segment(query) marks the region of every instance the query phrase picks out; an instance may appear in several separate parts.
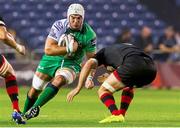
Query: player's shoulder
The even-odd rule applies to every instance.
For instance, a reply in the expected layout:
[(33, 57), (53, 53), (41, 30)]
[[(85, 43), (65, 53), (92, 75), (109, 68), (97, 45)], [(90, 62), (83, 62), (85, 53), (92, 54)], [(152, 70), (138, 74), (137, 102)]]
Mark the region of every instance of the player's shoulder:
[(84, 22), (83, 26), (84, 30), (85, 28), (87, 33), (88, 32), (95, 33), (92, 27), (86, 22)]
[(67, 27), (68, 23), (68, 20), (66, 19), (59, 19), (61, 20), (56, 20), (53, 24), (54, 27), (61, 29)]
[(96, 38), (96, 34), (93, 29), (89, 24), (85, 22), (83, 25), (83, 30), (84, 28), (83, 32), (84, 31), (87, 36), (88, 34), (88, 37), (94, 39), (92, 38)]

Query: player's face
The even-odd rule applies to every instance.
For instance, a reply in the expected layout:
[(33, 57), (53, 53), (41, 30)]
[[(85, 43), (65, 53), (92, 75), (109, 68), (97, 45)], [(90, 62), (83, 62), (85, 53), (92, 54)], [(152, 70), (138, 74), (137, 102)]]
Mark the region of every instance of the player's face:
[(69, 20), (70, 24), (70, 28), (74, 30), (80, 30), (81, 26), (83, 21), (82, 16), (74, 14), (72, 15), (70, 15)]

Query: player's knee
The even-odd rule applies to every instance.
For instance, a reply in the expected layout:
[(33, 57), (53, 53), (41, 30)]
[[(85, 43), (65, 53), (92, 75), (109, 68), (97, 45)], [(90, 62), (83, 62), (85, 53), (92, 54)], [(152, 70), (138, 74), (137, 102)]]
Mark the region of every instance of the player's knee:
[(37, 90), (43, 90), (46, 86), (48, 83), (49, 82), (41, 79), (36, 75), (34, 75), (32, 83), (32, 86), (35, 90), (39, 91)]
[(56, 87), (60, 87), (66, 84), (66, 78), (65, 80), (64, 76), (59, 75), (57, 76), (56, 76), (52, 82), (52, 84), (56, 86)]
[(103, 93), (107, 92), (105, 93), (112, 93), (112, 94), (117, 90), (107, 82), (103, 82), (103, 83), (99, 89), (98, 92), (98, 93), (100, 97)]
[(67, 68), (62, 68), (64, 69), (58, 69), (56, 72), (55, 76), (60, 76), (64, 78), (65, 82), (65, 84), (70, 84), (74, 81), (76, 77), (76, 73), (71, 69)]
[(107, 92), (109, 93), (109, 91), (105, 88), (102, 86), (98, 89), (98, 96), (101, 97), (101, 95), (102, 95)]
[(1, 66), (0, 67), (0, 74), (3, 78), (4, 77), (8, 75), (15, 75), (14, 71), (12, 67), (5, 58), (4, 56), (0, 56), (2, 57), (0, 58), (2, 62)]

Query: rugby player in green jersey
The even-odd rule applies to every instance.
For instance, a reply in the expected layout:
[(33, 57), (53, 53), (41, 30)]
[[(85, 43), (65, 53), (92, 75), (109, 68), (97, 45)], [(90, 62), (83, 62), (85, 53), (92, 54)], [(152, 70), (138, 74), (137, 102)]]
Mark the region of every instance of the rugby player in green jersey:
[[(67, 19), (58, 20), (53, 24), (50, 32), (46, 40), (45, 47), (45, 53), (41, 60), (33, 78), (32, 86), (28, 92), (26, 101), (25, 102), (24, 109), (23, 113), (25, 114), (25, 118), (28, 119), (38, 116), (41, 107), (54, 97), (62, 86), (72, 83), (78, 75), (81, 69), (81, 64), (85, 55), (88, 59), (94, 56), (96, 49), (96, 35), (92, 28), (88, 24), (84, 22), (84, 9), (82, 5), (78, 4), (71, 4), (68, 9), (67, 14)], [(91, 79), (87, 79), (87, 81), (91, 81)]]

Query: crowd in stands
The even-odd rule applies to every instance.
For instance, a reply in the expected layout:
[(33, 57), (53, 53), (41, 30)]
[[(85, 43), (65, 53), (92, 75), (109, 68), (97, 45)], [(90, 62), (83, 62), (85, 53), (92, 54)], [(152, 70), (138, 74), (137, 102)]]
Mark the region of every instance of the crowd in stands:
[(162, 62), (179, 62), (180, 60), (180, 32), (175, 30), (173, 27), (174, 26), (167, 26), (164, 30), (163, 34), (161, 36), (157, 37), (157, 36), (153, 34), (153, 30), (150, 27), (146, 26), (142, 26), (142, 27), (139, 34), (137, 36), (133, 36), (133, 35), (130, 28), (124, 28), (123, 30), (117, 38), (115, 42), (116, 43), (123, 43), (130, 42), (132, 43), (152, 56), (154, 60)]

